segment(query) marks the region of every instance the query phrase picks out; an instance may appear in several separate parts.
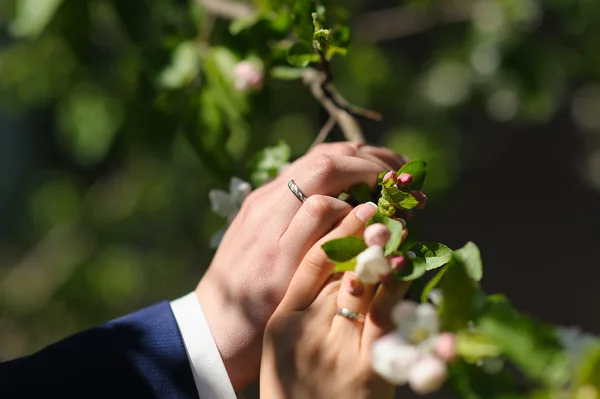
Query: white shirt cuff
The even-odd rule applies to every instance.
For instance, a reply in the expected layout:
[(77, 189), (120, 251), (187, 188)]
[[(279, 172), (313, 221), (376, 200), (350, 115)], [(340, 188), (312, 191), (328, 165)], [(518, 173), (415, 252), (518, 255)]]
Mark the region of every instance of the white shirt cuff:
[(236, 395), (209, 327), (199, 302), (194, 292), (171, 302), (171, 307), (180, 331), (193, 375), (199, 398), (204, 399), (236, 399)]

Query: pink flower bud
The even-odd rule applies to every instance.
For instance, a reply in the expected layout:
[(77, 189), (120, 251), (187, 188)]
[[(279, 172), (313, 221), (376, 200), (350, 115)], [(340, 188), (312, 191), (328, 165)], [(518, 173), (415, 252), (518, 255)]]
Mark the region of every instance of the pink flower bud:
[(364, 293), (364, 284), (362, 281), (358, 280), (348, 280), (346, 287), (347, 291), (352, 295), (356, 297), (361, 297)]
[(240, 91), (240, 92), (257, 91), (261, 89), (263, 84), (263, 74), (259, 67), (248, 61), (244, 61), (237, 63), (234, 70), (235, 86), (236, 90)]
[(394, 271), (398, 271), (403, 269), (407, 264), (408, 263), (405, 257), (400, 255), (401, 256), (394, 256), (389, 260), (392, 268)]
[(390, 171), (386, 173), (386, 174), (383, 178), (383, 180), (384, 182), (391, 179), (393, 182), (395, 184), (397, 180), (397, 176), (396, 172), (392, 171)]
[(417, 362), (410, 371), (408, 377), (409, 387), (418, 394), (425, 395), (438, 390), (442, 387), (448, 375), (446, 364), (441, 360), (434, 356), (430, 355), (426, 355)]
[(376, 223), (369, 226), (365, 229), (364, 236), (365, 243), (369, 246), (378, 246), (383, 247), (391, 237), (391, 233), (389, 229), (385, 225), (380, 223)]
[(441, 333), (437, 338), (434, 347), (434, 351), (436, 355), (444, 361), (449, 362), (456, 357), (456, 338), (454, 334), (445, 332), (447, 333)]
[(419, 203), (415, 208), (419, 210), (424, 208), (427, 202), (427, 196), (423, 193), (420, 191), (412, 191), (412, 193), (411, 193)]
[(401, 173), (398, 177), (397, 179), (397, 183), (400, 188), (407, 188), (412, 182), (412, 175), (411, 175), (407, 173)]

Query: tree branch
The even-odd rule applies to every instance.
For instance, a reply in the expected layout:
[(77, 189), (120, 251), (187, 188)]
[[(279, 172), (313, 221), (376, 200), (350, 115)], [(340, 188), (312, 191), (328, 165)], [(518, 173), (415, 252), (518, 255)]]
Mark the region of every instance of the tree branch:
[(323, 126), (319, 132), (319, 133), (309, 148), (308, 152), (309, 151), (316, 146), (324, 142), (331, 131), (335, 126), (337, 122), (337, 121), (334, 116), (330, 115), (329, 119), (327, 121)]
[(331, 117), (335, 119), (348, 141), (359, 142), (364, 142), (365, 140), (361, 128), (354, 117), (344, 110), (337, 107), (326, 94), (323, 90), (323, 83), (326, 79), (324, 73), (308, 68), (304, 71), (304, 81), (310, 88), (313, 95), (327, 111)]
[(425, 32), (433, 27), (470, 20), (472, 4), (472, 0), (444, 0), (439, 7), (421, 12), (413, 10), (405, 6), (375, 10), (358, 17), (352, 28), (358, 40), (372, 43), (393, 40)]
[(231, 0), (195, 0), (199, 5), (208, 12), (219, 17), (227, 19), (232, 19), (247, 18), (252, 16), (255, 14), (255, 10), (251, 6)]

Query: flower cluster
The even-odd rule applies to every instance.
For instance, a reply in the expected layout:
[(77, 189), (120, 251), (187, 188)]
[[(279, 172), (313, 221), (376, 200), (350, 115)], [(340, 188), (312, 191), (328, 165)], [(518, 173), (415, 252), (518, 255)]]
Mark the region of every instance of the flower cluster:
[[(356, 263), (355, 272), (359, 280), (365, 283), (373, 284), (391, 279), (395, 271), (400, 271), (406, 266), (407, 260), (405, 256), (401, 255), (396, 255), (389, 257), (384, 256), (384, 246), (391, 237), (391, 232), (384, 224), (376, 223), (366, 227), (364, 234), (364, 240), (368, 247), (356, 257)], [(397, 219), (405, 228), (406, 222), (402, 219)]]
[(418, 304), (407, 300), (397, 305), (393, 310), (392, 317), (396, 326), (396, 330), (380, 339), (374, 344), (372, 354), (372, 367), (378, 374), (389, 382), (396, 385), (409, 385), (413, 391), (419, 394), (426, 394), (437, 390), (442, 387), (448, 375), (447, 363), (453, 360), (456, 356), (456, 342), (455, 335), (451, 333), (440, 333), (437, 309), (429, 303)]
[[(406, 190), (410, 188), (413, 182), (413, 176), (408, 173), (389, 171), (384, 176), (382, 180), (383, 185), (389, 187), (398, 188), (396, 189)], [(420, 210), (424, 208), (427, 202), (427, 196), (422, 192), (418, 190), (411, 190), (410, 194), (418, 201), (418, 205), (414, 209)]]

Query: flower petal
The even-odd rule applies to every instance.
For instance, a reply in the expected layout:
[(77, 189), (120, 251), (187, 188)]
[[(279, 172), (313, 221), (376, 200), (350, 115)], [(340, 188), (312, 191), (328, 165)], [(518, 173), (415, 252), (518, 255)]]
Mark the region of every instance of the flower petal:
[(249, 195), (252, 190), (251, 185), (247, 182), (241, 179), (236, 177), (232, 177), (230, 183), (230, 195), (235, 204), (239, 206), (243, 203), (244, 199)]
[(377, 340), (374, 344), (372, 350), (372, 367), (374, 371), (387, 381), (396, 385), (403, 385), (407, 383), (409, 373), (411, 368), (420, 357), (418, 350), (414, 347), (409, 345), (397, 334), (393, 332)]
[(396, 305), (392, 310), (392, 319), (394, 323), (397, 327), (402, 327), (408, 324), (414, 324), (416, 321), (416, 310), (418, 306), (416, 302), (409, 300), (405, 300)]
[(429, 331), (433, 334), (436, 334), (439, 330), (439, 321), (437, 312), (436, 308), (432, 305), (428, 303), (423, 303), (418, 306), (415, 312), (418, 323), (420, 327), (425, 329)]
[(442, 360), (432, 355), (425, 355), (417, 361), (417, 362), (411, 369), (408, 376), (408, 382), (412, 390), (417, 393), (423, 395), (439, 390), (447, 379), (448, 373), (446, 365)]
[(222, 190), (214, 189), (209, 191), (209, 198), (211, 203), (211, 207), (212, 211), (223, 217), (229, 217), (232, 213), (237, 211), (237, 207), (228, 193)]

